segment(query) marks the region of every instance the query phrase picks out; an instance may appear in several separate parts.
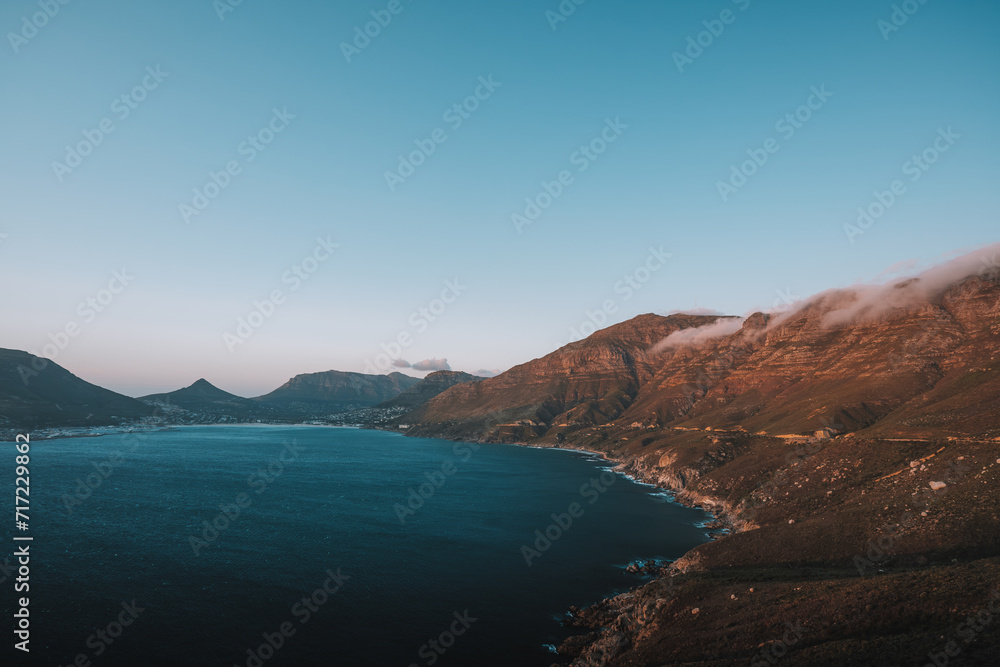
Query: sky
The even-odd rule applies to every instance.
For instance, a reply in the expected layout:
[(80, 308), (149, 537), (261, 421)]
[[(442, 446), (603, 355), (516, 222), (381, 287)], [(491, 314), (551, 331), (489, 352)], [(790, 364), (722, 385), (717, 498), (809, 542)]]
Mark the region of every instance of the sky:
[(90, 382), (133, 396), (183, 387), (202, 377), (241, 396), (265, 394), (295, 374), (328, 370), (425, 373), (406, 367), (501, 370), (545, 354), (595, 329), (644, 313), (704, 309), (740, 315), (881, 276), (889, 267), (930, 263), (998, 241), (1000, 5), (990, 0), (806, 3), (783, 0), (716, 0), (712, 2), (405, 0), (342, 3), (186, 0), (151, 2), (9, 0), (0, 6), (0, 193), (0, 346), (44, 355)]

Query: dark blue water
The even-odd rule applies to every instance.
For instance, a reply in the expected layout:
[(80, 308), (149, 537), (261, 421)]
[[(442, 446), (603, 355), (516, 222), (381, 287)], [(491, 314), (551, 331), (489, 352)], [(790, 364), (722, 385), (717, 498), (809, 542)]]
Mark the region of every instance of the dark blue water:
[[(383, 432), (314, 427), (192, 427), (135, 435), (38, 441), (31, 447), (31, 655), (12, 651), (13, 634), (7, 629), (4, 653), (28, 665), (198, 665), (229, 666), (396, 665), (549, 665), (555, 657), (543, 647), (565, 637), (558, 620), (570, 605), (585, 605), (641, 582), (623, 569), (632, 559), (675, 558), (705, 539), (704, 514), (669, 502), (654, 490), (608, 472), (602, 462), (571, 452), (414, 439)], [(13, 573), (0, 586), (5, 619), (14, 611)], [(12, 444), (5, 457), (4, 485), (13, 489), (14, 455)], [(426, 500), (412, 513), (401, 510), (423, 483)], [(552, 542), (535, 544), (536, 532), (552, 525), (555, 513), (566, 528), (548, 528)], [(543, 547), (526, 563), (524, 545)]]

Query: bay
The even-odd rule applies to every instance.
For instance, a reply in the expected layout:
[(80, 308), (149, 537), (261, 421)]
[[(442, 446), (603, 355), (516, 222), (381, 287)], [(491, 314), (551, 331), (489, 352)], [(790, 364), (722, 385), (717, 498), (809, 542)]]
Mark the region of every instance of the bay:
[(204, 426), (134, 434), (37, 441), (31, 447), (31, 572), (32, 664), (69, 665), (82, 654), (95, 665), (295, 665), (550, 665), (556, 657), (545, 645), (557, 645), (566, 635), (559, 621), (570, 605), (583, 606), (643, 582), (624, 568), (635, 559), (673, 559), (706, 540), (704, 512), (678, 505), (652, 488), (611, 472), (608, 462), (577, 452), (408, 438), (389, 432), (305, 426)]

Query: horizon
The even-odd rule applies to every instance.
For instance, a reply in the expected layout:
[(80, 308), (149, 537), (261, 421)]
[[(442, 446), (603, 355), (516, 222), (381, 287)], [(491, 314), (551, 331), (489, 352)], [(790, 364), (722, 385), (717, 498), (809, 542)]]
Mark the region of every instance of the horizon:
[[(668, 317), (675, 315), (691, 315), (717, 317), (717, 322), (674, 332), (653, 349), (672, 344), (696, 344), (735, 333), (750, 314), (762, 313), (772, 316), (767, 328), (779, 325), (803, 308), (832, 293), (854, 291), (859, 294), (858, 303), (829, 313), (826, 318), (837, 314), (840, 322), (858, 318), (865, 308), (879, 315), (886, 310), (924, 299), (935, 291), (975, 276), (996, 271), (1000, 264), (1000, 242), (961, 252), (954, 250), (944, 253), (942, 261), (924, 265), (914, 260), (899, 263), (882, 271), (875, 279), (837, 288), (831, 288), (794, 300), (777, 298), (771, 308), (746, 310), (742, 315), (724, 313), (701, 308), (655, 313), (640, 313), (628, 319), (649, 315)], [(202, 381), (241, 398), (257, 398), (268, 394), (297, 376), (333, 372), (354, 373), (365, 372), (332, 368), (297, 373), (270, 388), (254, 393), (243, 393), (226, 389), (217, 382), (202, 376), (181, 386), (131, 394), (109, 387), (104, 387), (133, 398), (170, 393), (188, 388)], [(509, 369), (468, 371), (450, 368), (433, 369), (414, 374), (397, 367), (375, 375), (389, 375), (396, 373), (421, 380), (434, 372), (451, 371), (463, 372), (486, 379), (500, 374)], [(620, 322), (600, 326), (582, 327), (575, 332), (582, 339)], [(879, 288), (913, 287), (917, 283), (917, 290), (904, 290), (905, 297), (879, 292)], [(884, 305), (877, 296), (889, 296)], [(556, 351), (558, 347), (543, 353), (540, 357)], [(537, 358), (520, 360), (518, 364), (533, 360)], [(862, 294), (867, 288), (875, 293)], [(89, 379), (73, 373), (85, 381)], [(724, 322), (718, 320), (737, 320)]]
[[(737, 0), (704, 6), (586, 3), (561, 16), (558, 3), (402, 5), (386, 20), (386, 1), (345, 7), (187, 2), (157, 8), (97, 1), (62, 5), (41, 27), (27, 28), (37, 2), (7, 3), (0, 11), (7, 38), (5, 92), (23, 102), (0, 110), (6, 128), (8, 211), (0, 226), (0, 274), (7, 284), (4, 347), (37, 353), (71, 323), (79, 332), (52, 360), (86, 380), (129, 396), (175, 391), (201, 377), (239, 396), (260, 396), (296, 375), (331, 370), (423, 375), (437, 368), (493, 372), (550, 353), (590, 326), (600, 329), (644, 313), (714, 309), (735, 315), (786, 306), (808, 296), (939, 263), (996, 242), (997, 125), (1000, 6), (972, 0), (924, 5), (896, 26), (891, 3), (849, 2), (830, 7)], [(357, 33), (380, 16), (383, 23), (367, 41)]]

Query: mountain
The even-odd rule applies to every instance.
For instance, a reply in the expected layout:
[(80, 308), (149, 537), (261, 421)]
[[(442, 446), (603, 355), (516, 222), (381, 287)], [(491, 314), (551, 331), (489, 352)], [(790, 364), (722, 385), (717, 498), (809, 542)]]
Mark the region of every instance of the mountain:
[[(642, 587), (583, 609), (573, 609), (566, 623), (580, 633), (559, 646), (560, 659), (573, 664), (636, 665), (707, 665), (775, 662), (780, 641), (801, 642), (788, 664), (921, 664), (938, 655), (958, 624), (987, 606), (1000, 575), (1000, 300), (1000, 273), (966, 257), (913, 278), (826, 292), (784, 312), (737, 318), (643, 315), (480, 383), (452, 387), (430, 400), (409, 435), (566, 447), (599, 452), (635, 478), (673, 491), (679, 501), (711, 509), (729, 534), (701, 545), (670, 565), (647, 566), (654, 579)], [(970, 664), (989, 664), (1000, 643), (995, 632), (960, 650)]]
[(137, 400), (152, 404), (175, 406), (192, 412), (199, 413), (225, 414), (234, 416), (243, 415), (249, 416), (259, 409), (259, 404), (249, 399), (243, 398), (219, 389), (204, 379), (200, 379), (191, 385), (173, 392), (149, 395), (141, 397)]
[(40, 358), (23, 351), (0, 349), (0, 426), (7, 428), (28, 429), (52, 426), (97, 426), (117, 424), (125, 420), (151, 416), (154, 412), (153, 408), (137, 400), (102, 388), (82, 380), (52, 361)]
[(566, 423), (605, 423), (619, 417), (631, 404), (641, 389), (658, 371), (660, 359), (649, 350), (669, 335), (684, 329), (710, 325), (719, 320), (717, 316), (683, 315), (660, 316), (648, 314), (597, 332), (583, 340), (572, 343), (543, 357), (514, 367), (503, 374), (474, 383), (455, 386), (429, 401), (417, 431), (422, 434), (450, 437), (471, 437), (505, 441), (541, 436), (555, 425)]
[(840, 433), (864, 429), (922, 438), (945, 430), (958, 435), (997, 435), (1000, 413), (1000, 288), (996, 279), (975, 276), (926, 292), (919, 279), (889, 286), (877, 295), (847, 289), (823, 294), (790, 313), (773, 316), (757, 313), (743, 321), (709, 316), (643, 315), (480, 383), (455, 387), (430, 400), (417, 434), (505, 441), (536, 438), (559, 431), (604, 424), (629, 425), (660, 428), (731, 429), (780, 435), (808, 435), (822, 429)]
[(388, 375), (371, 375), (330, 370), (325, 372), (297, 375), (277, 389), (265, 395), (252, 399), (265, 406), (302, 415), (321, 415), (358, 408), (373, 406), (393, 398), (420, 382), (420, 379), (396, 372)]
[(380, 408), (407, 408), (412, 410), (417, 408), (444, 391), (456, 385), (482, 381), (485, 378), (458, 371), (438, 371), (429, 374), (417, 383), (395, 397), (376, 406)]

